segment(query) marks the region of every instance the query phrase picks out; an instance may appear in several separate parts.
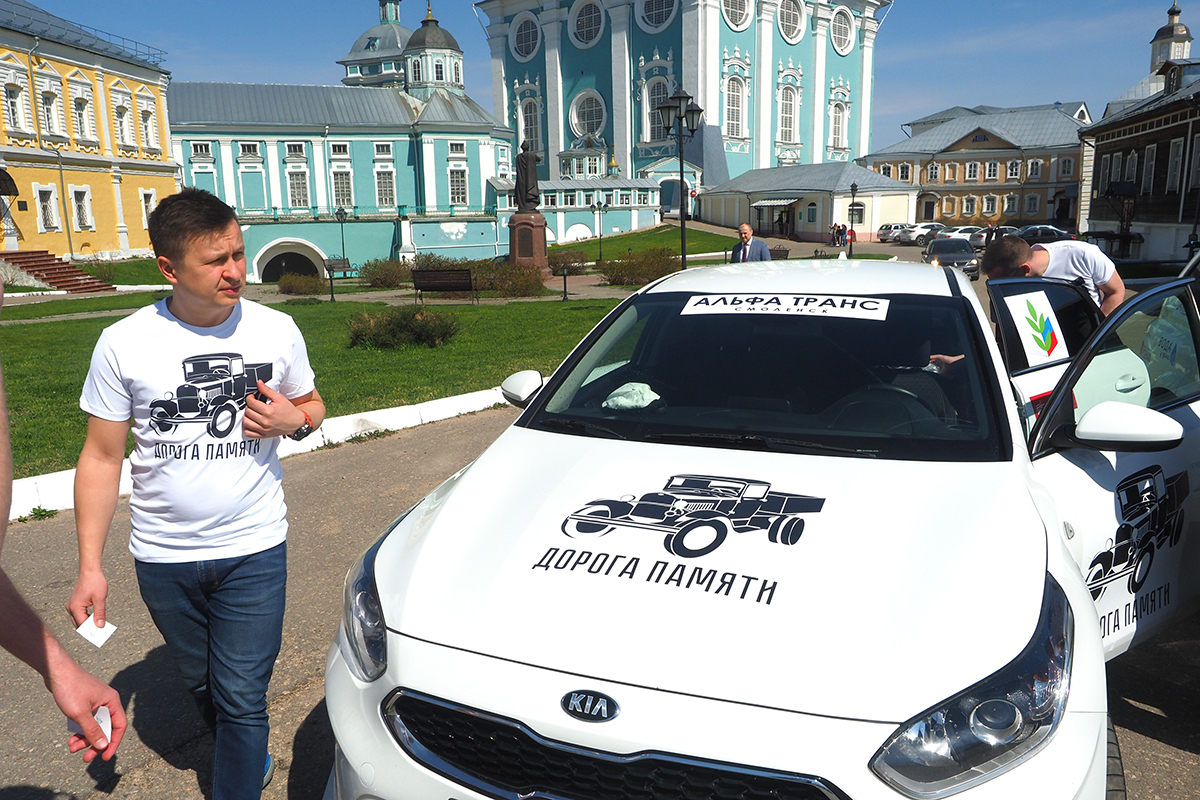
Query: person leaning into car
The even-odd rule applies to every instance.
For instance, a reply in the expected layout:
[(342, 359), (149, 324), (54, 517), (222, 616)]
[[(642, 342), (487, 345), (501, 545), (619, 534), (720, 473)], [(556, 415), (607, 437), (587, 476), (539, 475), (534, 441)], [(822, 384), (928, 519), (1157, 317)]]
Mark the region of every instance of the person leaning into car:
[(989, 279), (1025, 277), (1047, 277), (1068, 280), (1082, 279), (1089, 293), (1106, 316), (1123, 302), (1126, 288), (1112, 261), (1096, 245), (1072, 240), (1068, 240), (1031, 245), (1018, 236), (1006, 235), (997, 238), (985, 251), (981, 260), (981, 269)]
[(737, 263), (756, 261), (770, 261), (771, 257), (768, 247), (762, 240), (754, 239), (752, 227), (743, 222), (738, 229), (741, 240), (733, 247), (732, 262)]

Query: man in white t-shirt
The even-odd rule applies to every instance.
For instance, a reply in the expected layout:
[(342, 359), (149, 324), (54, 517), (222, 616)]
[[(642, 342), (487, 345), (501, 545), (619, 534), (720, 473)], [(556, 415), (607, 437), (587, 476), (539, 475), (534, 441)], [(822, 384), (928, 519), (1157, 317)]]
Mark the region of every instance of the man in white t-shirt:
[(115, 509), (127, 435), (133, 430), (130, 552), (134, 555), (140, 592), (207, 724), (214, 733), (213, 799), (259, 798), (275, 767), (267, 749), (266, 691), (281, 642), (286, 580), (286, 516), (277, 446), (281, 435), (299, 440), (321, 425), (325, 414), (301, 335), (290, 316), (242, 299), (246, 269), (243, 235), (233, 210), (210, 193), (188, 188), (162, 201), (149, 218), (149, 232), (161, 272), (173, 286), (173, 295), (108, 327), (97, 344), (79, 405), (90, 417), (75, 480), (75, 511), (81, 571), (67, 609), (78, 625), (92, 608), (97, 626), (103, 626), (108, 589), (100, 559)]
[(1123, 302), (1126, 288), (1113, 263), (1099, 248), (1092, 244), (1071, 240), (1032, 245), (1017, 236), (1007, 235), (999, 238), (987, 247), (981, 260), (981, 269), (989, 279), (1021, 277), (1049, 277), (1072, 281), (1081, 278), (1092, 297), (1106, 316)]

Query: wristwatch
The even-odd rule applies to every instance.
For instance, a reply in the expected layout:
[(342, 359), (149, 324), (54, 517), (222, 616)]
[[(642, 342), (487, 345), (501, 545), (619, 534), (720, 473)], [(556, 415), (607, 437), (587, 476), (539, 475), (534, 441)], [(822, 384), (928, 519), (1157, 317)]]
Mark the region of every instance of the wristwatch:
[(292, 440), (299, 441), (311, 434), (314, 430), (311, 417), (305, 410), (299, 409), (304, 414), (305, 420), (304, 424), (289, 436)]

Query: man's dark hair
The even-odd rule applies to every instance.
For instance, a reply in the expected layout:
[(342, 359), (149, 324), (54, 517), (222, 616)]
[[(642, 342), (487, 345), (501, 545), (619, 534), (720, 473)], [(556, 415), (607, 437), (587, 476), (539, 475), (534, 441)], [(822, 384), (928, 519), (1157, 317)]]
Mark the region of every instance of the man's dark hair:
[(232, 208), (214, 195), (204, 190), (193, 188), (185, 188), (176, 194), (165, 198), (150, 214), (148, 220), (148, 232), (156, 256), (176, 260), (180, 258), (191, 241), (198, 237), (222, 232), (238, 219)]
[(996, 238), (985, 250), (982, 257), (980, 266), (985, 275), (991, 275), (998, 272), (997, 277), (1007, 277), (1030, 258), (1031, 246), (1023, 239), (1017, 236), (1009, 234)]

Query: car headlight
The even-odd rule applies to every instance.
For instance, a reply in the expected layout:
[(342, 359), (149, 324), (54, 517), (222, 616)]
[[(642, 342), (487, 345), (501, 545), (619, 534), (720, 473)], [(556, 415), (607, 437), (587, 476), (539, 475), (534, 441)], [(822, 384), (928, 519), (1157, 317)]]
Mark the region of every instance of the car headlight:
[(1069, 690), (1074, 618), (1062, 588), (1047, 574), (1041, 617), (1032, 641), (1016, 659), (987, 679), (902, 725), (872, 759), (869, 767), (880, 778), (907, 797), (923, 799), (947, 797), (992, 778), (1022, 762), (1046, 745), (1061, 719)]
[(931, 265), (937, 267), (935, 266), (939, 266), (939, 261), (936, 257), (930, 261)]
[(969, 265), (970, 265), (974, 266), (979, 264), (979, 259), (975, 258), (974, 258), (970, 260)]
[(343, 609), (343, 626), (345, 632), (343, 654), (352, 673), (362, 681), (371, 682), (377, 679), (387, 670), (387, 632), (375, 580), (375, 559), (380, 548), (391, 532), (409, 514), (405, 511), (362, 556), (348, 572), (344, 584)]

